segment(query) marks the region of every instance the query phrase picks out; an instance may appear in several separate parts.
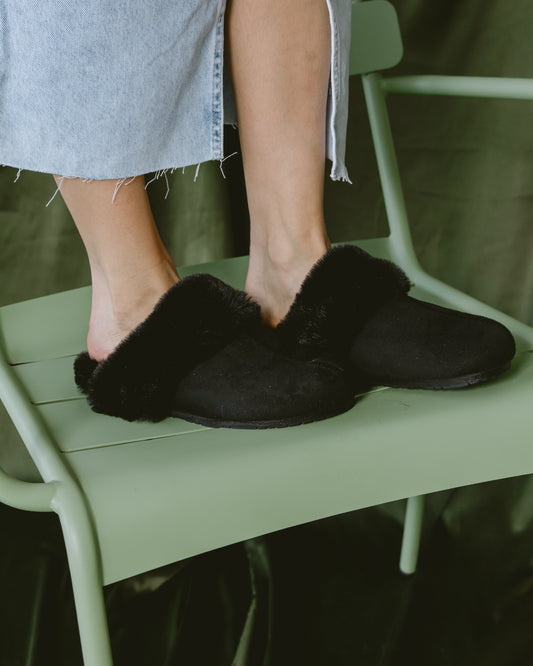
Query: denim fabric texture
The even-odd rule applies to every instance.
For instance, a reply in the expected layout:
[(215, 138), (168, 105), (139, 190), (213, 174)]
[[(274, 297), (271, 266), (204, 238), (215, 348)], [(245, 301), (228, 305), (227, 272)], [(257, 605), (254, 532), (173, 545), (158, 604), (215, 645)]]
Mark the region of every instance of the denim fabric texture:
[[(72, 0), (0, 0), (0, 163), (18, 168), (88, 179), (120, 179), (150, 172), (158, 172), (224, 158), (223, 123), (236, 123), (230, 80), (224, 69), (224, 26), (226, 0), (92, 0), (86, 3)], [(327, 129), (327, 154), (332, 163), (331, 178), (348, 179), (344, 159), (346, 137), (351, 0), (326, 0), (330, 11), (332, 38), (331, 72)]]

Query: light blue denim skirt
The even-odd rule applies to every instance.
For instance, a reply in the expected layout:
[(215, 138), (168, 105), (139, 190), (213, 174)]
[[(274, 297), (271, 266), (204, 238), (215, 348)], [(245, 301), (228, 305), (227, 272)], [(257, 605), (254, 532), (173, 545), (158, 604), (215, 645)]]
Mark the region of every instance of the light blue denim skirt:
[[(224, 159), (223, 123), (236, 123), (230, 79), (224, 75), (224, 13), (227, 0), (0, 0), (0, 163), (18, 168), (88, 179), (120, 179), (150, 172), (160, 172), (206, 161)], [(348, 179), (344, 158), (346, 137), (351, 0), (326, 0), (331, 16), (332, 52), (327, 131), (327, 154), (332, 163), (331, 178)]]

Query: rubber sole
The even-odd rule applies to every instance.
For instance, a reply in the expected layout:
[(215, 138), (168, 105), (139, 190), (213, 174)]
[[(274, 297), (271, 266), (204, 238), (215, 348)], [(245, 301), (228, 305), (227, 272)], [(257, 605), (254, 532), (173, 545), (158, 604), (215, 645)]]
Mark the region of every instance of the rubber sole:
[(495, 379), (510, 368), (511, 363), (509, 362), (504, 365), (480, 372), (453, 378), (442, 378), (404, 381), (380, 377), (372, 377), (372, 382), (376, 385), (387, 386), (393, 388), (436, 390), (461, 389), (486, 383)]
[(212, 428), (248, 429), (253, 430), (282, 428), (302, 425), (327, 419), (341, 414), (351, 409), (355, 404), (355, 398), (344, 404), (334, 410), (325, 414), (300, 415), (281, 419), (277, 419), (253, 421), (245, 421), (223, 420), (176, 411), (172, 412), (171, 416), (204, 426)]
[[(348, 404), (342, 405), (333, 411), (320, 415), (316, 414), (279, 419), (241, 422), (243, 421), (223, 420), (176, 411), (172, 412), (171, 416), (204, 426), (214, 428), (248, 429), (253, 430), (282, 428), (302, 425), (327, 419), (341, 414), (352, 408), (357, 401), (353, 400)], [(461, 389), (486, 383), (495, 379), (510, 368), (511, 362), (504, 365), (480, 372), (453, 378), (428, 379), (405, 382), (384, 378), (372, 377), (372, 385), (387, 386), (393, 388), (420, 389), (429, 390), (444, 390)]]

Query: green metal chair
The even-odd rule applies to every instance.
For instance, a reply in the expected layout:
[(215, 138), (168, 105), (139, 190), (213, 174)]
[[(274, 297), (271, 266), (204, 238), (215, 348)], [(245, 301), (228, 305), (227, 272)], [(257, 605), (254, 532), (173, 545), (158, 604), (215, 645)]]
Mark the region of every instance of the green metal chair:
[[(393, 6), (381, 0), (353, 4), (351, 71), (362, 76), (390, 227), (390, 236), (358, 243), (363, 249), (398, 262), (415, 284), (415, 296), (495, 318), (508, 326), (516, 336), (519, 352), (510, 371), (495, 383), (466, 390), (441, 392), (380, 389), (365, 394), (353, 410), (332, 419), (295, 428), (270, 431), (213, 430), (175, 419), (156, 424), (131, 423), (93, 413), (73, 385), (72, 358), (84, 348), (90, 301), (90, 288), (82, 288), (0, 308), (0, 396), (43, 479), (33, 484), (0, 471), (0, 500), (19, 509), (56, 512), (61, 522), (72, 579), (85, 666), (112, 666), (112, 660), (103, 596), (103, 586), (153, 568), (258, 535), (372, 505), (408, 498), (400, 567), (406, 574), (415, 571), (425, 493), (533, 472), (533, 408), (533, 329), (432, 278), (421, 269), (412, 246), (385, 103), (386, 92), (444, 94), (533, 99), (533, 82), (524, 80), (445, 77), (382, 78), (376, 71), (395, 66), (402, 56), (400, 33)], [(238, 287), (243, 287), (247, 257), (182, 268), (181, 273), (208, 271)]]

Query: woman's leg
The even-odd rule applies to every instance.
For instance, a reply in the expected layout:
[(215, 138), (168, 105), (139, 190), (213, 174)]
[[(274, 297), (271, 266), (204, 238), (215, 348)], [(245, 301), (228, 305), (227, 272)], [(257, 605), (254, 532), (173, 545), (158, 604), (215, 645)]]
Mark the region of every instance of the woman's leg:
[[(323, 195), (326, 103), (330, 66), (330, 24), (325, 0), (232, 0), (227, 14), (229, 54), (235, 89), (251, 222), (250, 268), (246, 285), (247, 290), (261, 305), (266, 321), (274, 325), (283, 317), (309, 268), (326, 251), (329, 244), (323, 218)], [(116, 180), (84, 182), (79, 179), (63, 179), (60, 190), (80, 233), (89, 257), (93, 287), (92, 307), (87, 344), (90, 356), (99, 361), (105, 358), (128, 333), (146, 318), (159, 298), (179, 279), (175, 268), (161, 241), (154, 223), (142, 176), (120, 189), (112, 205)]]
[(303, 279), (313, 264), (329, 247), (323, 213), (327, 94), (330, 70), (330, 23), (326, 0), (231, 0), (227, 14), (227, 40), (230, 66), (234, 85), (251, 225), (250, 266), (245, 289), (260, 303), (266, 321), (274, 326), (285, 315)]
[[(80, 233), (89, 257), (92, 281), (92, 305), (87, 343), (90, 356), (97, 361), (103, 360), (129, 332), (148, 316), (159, 299), (179, 278), (174, 265), (162, 243), (154, 222), (145, 188), (144, 177), (140, 176), (120, 189), (113, 203), (111, 204), (117, 181), (111, 180), (84, 182), (79, 179), (63, 179), (60, 191)], [(61, 177), (55, 175), (56, 182), (61, 182)]]

